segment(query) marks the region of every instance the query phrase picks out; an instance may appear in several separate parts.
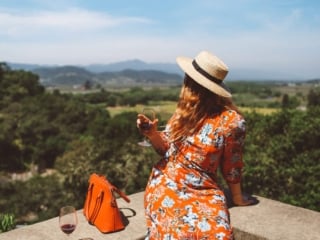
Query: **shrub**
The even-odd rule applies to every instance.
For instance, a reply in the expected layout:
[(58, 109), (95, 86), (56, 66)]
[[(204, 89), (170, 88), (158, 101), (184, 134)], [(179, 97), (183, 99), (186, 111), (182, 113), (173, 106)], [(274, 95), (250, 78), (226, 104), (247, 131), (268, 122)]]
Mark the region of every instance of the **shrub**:
[(3, 232), (5, 232), (14, 229), (16, 226), (15, 216), (14, 215), (9, 213), (4, 213), (6, 214), (0, 214), (0, 233)]

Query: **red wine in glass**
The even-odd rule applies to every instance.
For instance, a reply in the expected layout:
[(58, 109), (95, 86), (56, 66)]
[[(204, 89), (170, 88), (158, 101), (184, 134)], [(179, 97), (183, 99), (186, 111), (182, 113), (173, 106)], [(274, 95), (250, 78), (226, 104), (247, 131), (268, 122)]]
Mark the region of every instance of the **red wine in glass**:
[(60, 226), (61, 230), (65, 233), (69, 235), (70, 234), (75, 230), (76, 226), (75, 224), (64, 224)]
[(60, 209), (59, 220), (59, 225), (61, 230), (68, 235), (72, 233), (75, 229), (77, 225), (78, 221), (76, 209), (72, 206), (65, 206)]
[(142, 123), (141, 125), (141, 129), (144, 130), (149, 130), (151, 126), (149, 123)]

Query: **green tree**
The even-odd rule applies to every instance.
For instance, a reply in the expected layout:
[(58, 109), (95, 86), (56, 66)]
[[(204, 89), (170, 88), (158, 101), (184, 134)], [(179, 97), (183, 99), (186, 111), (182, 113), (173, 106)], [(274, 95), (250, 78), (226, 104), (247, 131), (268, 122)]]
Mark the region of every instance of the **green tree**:
[(307, 106), (310, 107), (320, 106), (320, 87), (317, 88), (313, 89), (312, 88), (309, 92), (307, 97), (308, 101)]
[(297, 97), (295, 96), (290, 97), (288, 94), (284, 94), (282, 100), (282, 108), (290, 108), (292, 109), (298, 107), (300, 103)]

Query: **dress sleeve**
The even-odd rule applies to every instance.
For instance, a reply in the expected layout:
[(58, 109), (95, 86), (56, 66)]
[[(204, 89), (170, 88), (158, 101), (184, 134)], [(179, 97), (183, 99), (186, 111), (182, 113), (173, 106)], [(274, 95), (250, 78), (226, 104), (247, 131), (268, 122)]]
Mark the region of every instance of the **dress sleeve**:
[(243, 160), (243, 149), (246, 131), (245, 126), (245, 120), (238, 114), (233, 115), (235, 116), (230, 116), (229, 122), (226, 127), (227, 130), (225, 134), (225, 143), (224, 147), (223, 160), (221, 163), (221, 168), (224, 179), (229, 183), (238, 183), (241, 181), (242, 169), (244, 165)]

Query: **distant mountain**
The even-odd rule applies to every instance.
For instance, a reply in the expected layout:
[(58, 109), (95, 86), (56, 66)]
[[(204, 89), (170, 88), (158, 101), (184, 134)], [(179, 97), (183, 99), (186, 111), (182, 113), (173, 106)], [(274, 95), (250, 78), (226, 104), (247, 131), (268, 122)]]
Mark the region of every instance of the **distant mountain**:
[(31, 71), (39, 75), (41, 83), (45, 85), (82, 85), (88, 81), (94, 84), (107, 85), (125, 85), (132, 86), (145, 84), (152, 85), (160, 85), (164, 84), (169, 85), (174, 85), (181, 84), (182, 80), (182, 71), (174, 64), (163, 64), (159, 63), (153, 64), (149, 64), (139, 60), (131, 60), (108, 64), (95, 64), (84, 66), (68, 66), (46, 65), (15, 63), (7, 63), (13, 70), (22, 70)]
[(115, 85), (129, 86), (144, 85), (174, 85), (181, 84), (182, 80), (182, 76), (177, 74), (164, 72), (155, 70), (137, 70), (127, 69), (119, 71), (108, 71), (97, 73), (92, 72), (85, 69), (86, 68), (71, 66), (63, 66), (61, 67), (48, 67), (36, 68), (31, 71), (39, 75), (41, 83), (45, 85), (67, 85), (71, 86), (78, 85), (82, 85), (87, 82), (89, 82), (92, 84), (98, 84), (102, 86)]
[[(86, 69), (88, 71), (95, 73), (109, 72), (120, 71), (127, 69), (138, 70), (154, 70), (166, 72), (170, 73), (174, 73), (183, 74), (182, 70), (176, 64), (170, 63), (147, 63), (137, 59), (132, 59), (134, 60), (123, 61), (107, 64), (98, 64), (82, 65), (78, 65), (74, 66)], [(46, 65), (34, 64), (14, 63), (10, 63), (9, 61), (8, 65), (13, 69), (32, 70), (40, 68), (57, 68), (63, 66), (55, 65)]]
[(121, 71), (126, 69), (141, 70), (154, 70), (172, 73), (175, 73), (182, 74), (182, 72), (179, 67), (175, 64), (167, 63), (147, 63), (137, 59), (132, 60), (124, 61), (114, 63), (106, 64), (95, 64), (84, 66), (83, 67), (89, 71), (93, 72), (98, 73), (109, 71), (113, 72), (114, 71)]
[[(116, 75), (119, 80), (122, 71), (128, 70), (132, 70), (137, 72), (142, 71), (155, 71), (154, 73), (159, 73), (175, 74), (180, 76), (180, 79), (183, 75), (183, 72), (176, 63), (147, 63), (137, 59), (124, 61), (107, 64), (98, 64), (72, 66), (80, 70), (75, 72), (73, 71), (69, 72), (68, 78), (70, 81), (74, 77), (73, 81), (77, 82), (76, 77), (79, 77), (78, 81), (81, 82), (86, 79), (93, 79), (99, 81), (99, 74), (108, 75), (107, 73)], [(277, 80), (288, 81), (309, 80), (307, 79), (302, 79), (300, 75), (295, 74), (291, 72), (270, 71), (255, 69), (249, 69), (233, 68), (227, 76), (227, 81), (242, 80), (254, 81), (265, 80)], [(7, 63), (13, 69), (20, 69), (38, 72), (42, 79), (43, 80), (54, 79), (59, 82), (63, 82), (63, 79), (61, 75), (48, 77), (49, 69), (53, 71), (63, 71), (69, 69), (71, 66), (43, 65), (17, 63)]]
[(36, 68), (29, 71), (31, 71), (39, 75), (41, 83), (45, 85), (81, 85), (85, 83), (86, 81), (95, 82), (95, 74), (92, 73), (82, 68), (73, 66), (65, 66), (61, 67), (46, 67)]

